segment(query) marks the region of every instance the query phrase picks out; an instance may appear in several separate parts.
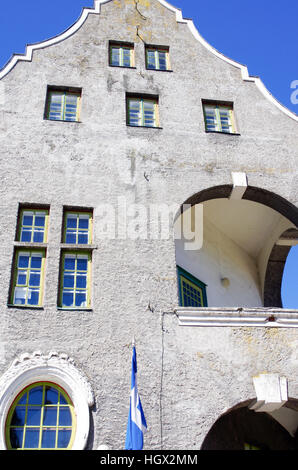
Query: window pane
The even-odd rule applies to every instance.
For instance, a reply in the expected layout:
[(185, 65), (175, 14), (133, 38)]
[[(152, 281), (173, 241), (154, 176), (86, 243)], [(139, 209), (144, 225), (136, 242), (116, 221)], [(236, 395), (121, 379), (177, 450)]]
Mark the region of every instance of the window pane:
[(76, 307), (85, 307), (87, 306), (86, 301), (86, 293), (76, 293)]
[(164, 70), (168, 69), (167, 68), (167, 56), (166, 52), (162, 51), (160, 51), (158, 52), (159, 64), (159, 69)]
[(72, 274), (66, 273), (68, 274), (64, 274), (64, 281), (63, 283), (64, 287), (71, 288), (75, 287), (74, 286), (74, 274)]
[(26, 242), (31, 242), (32, 232), (32, 230), (30, 229), (22, 229), (21, 234), (21, 240), (19, 241)]
[(131, 49), (125, 49), (124, 47), (123, 52), (123, 66), (127, 66), (127, 67), (131, 66)]
[(57, 407), (46, 407), (44, 408), (43, 425), (46, 426), (56, 426), (57, 422)]
[(42, 435), (42, 440), (41, 447), (44, 448), (55, 448), (56, 436), (56, 430), (43, 430)]
[(120, 48), (116, 47), (112, 47), (111, 50), (111, 64), (114, 65), (120, 65)]
[(27, 415), (27, 425), (35, 425), (39, 426), (40, 424), (41, 411), (41, 407), (37, 406), (32, 407), (28, 406)]
[(17, 406), (14, 411), (11, 423), (11, 425), (16, 426), (21, 426), (25, 424), (26, 408), (25, 406)]
[(152, 51), (148, 50), (147, 53), (147, 67), (153, 69), (157, 68), (156, 67), (155, 51)]
[(72, 255), (67, 255), (66, 257), (65, 255), (64, 266), (66, 270), (75, 270), (75, 257), (71, 256)]
[(62, 305), (65, 306), (71, 306), (73, 305), (74, 297), (73, 298), (74, 294), (73, 292), (69, 292), (65, 291), (63, 292)]
[(13, 427), (10, 431), (10, 439), (11, 445), (13, 449), (22, 448), (23, 434), (23, 428), (19, 429), (14, 429)]
[(78, 232), (78, 244), (88, 244), (88, 234), (89, 236), (88, 232)]
[(58, 402), (58, 390), (52, 387), (45, 386), (45, 404), (57, 404)]
[(26, 288), (22, 288), (16, 287), (14, 291), (14, 304), (17, 305), (24, 305), (26, 301), (26, 294), (27, 290)]
[(28, 305), (35, 305), (35, 306), (39, 305), (39, 290), (28, 289)]
[(80, 215), (79, 218), (79, 223), (78, 225), (80, 229), (88, 229), (89, 225), (89, 215)]
[(87, 271), (88, 265), (88, 258), (86, 257), (79, 257), (78, 255), (77, 264), (77, 270), (80, 271)]
[(39, 428), (29, 429), (31, 428), (26, 428), (25, 441), (25, 448), (38, 448), (39, 442)]
[(41, 254), (32, 254), (31, 263), (31, 268), (38, 269), (42, 268), (41, 267), (42, 262), (42, 258)]
[(71, 435), (71, 431), (69, 430), (60, 430), (58, 434), (58, 448), (67, 448), (68, 445), (70, 440)]
[(18, 260), (18, 266), (21, 268), (27, 268), (29, 265), (29, 254), (20, 254)]
[(36, 387), (30, 390), (29, 392), (28, 403), (31, 404), (42, 404), (43, 391), (43, 387), (41, 386), (36, 386)]
[(59, 412), (59, 426), (71, 426), (71, 424), (72, 420), (70, 411), (68, 406), (66, 407), (60, 407)]

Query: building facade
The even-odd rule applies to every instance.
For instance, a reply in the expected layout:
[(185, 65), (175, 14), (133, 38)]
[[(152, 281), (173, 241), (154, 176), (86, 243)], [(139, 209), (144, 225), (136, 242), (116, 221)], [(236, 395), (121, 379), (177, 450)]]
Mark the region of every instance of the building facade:
[(182, 12), (163, 0), (95, 0), (94, 9), (84, 9), (78, 21), (61, 35), (27, 48), (25, 56), (14, 56), (0, 74), (0, 131), (2, 170), (0, 223), (2, 236), (0, 251), (1, 319), (0, 368), (0, 448), (124, 449), (130, 390), (131, 346), (134, 337), (138, 356), (139, 389), (148, 426), (144, 445), (145, 449), (297, 449), (298, 401), (298, 310), (283, 309), (280, 292), (284, 265), (291, 246), (297, 243), (298, 208), (297, 169), (297, 116), (278, 103), (258, 78), (249, 76), (247, 68), (222, 55), (205, 42), (191, 21), (183, 19)]

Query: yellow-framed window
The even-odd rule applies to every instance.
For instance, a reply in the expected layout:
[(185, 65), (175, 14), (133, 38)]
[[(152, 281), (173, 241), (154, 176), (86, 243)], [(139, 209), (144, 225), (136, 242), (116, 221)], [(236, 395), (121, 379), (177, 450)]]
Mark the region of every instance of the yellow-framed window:
[(6, 420), (5, 431), (6, 442), (8, 450), (21, 450), (25, 449), (40, 450), (48, 450), (71, 449), (74, 440), (76, 429), (76, 417), (73, 404), (67, 393), (59, 386), (50, 382), (37, 382), (26, 387), (15, 399), (10, 409)]
[(132, 97), (127, 97), (127, 124), (131, 126), (140, 127), (159, 127), (158, 99), (154, 98)]
[(15, 255), (14, 261), (13, 282), (11, 297), (11, 304), (17, 306), (38, 307), (42, 305), (45, 262), (45, 250), (39, 250), (17, 249)]
[(80, 308), (90, 308), (91, 304), (91, 253), (87, 252), (70, 252), (66, 251), (62, 253), (61, 265), (60, 282), (60, 300), (59, 304), (61, 308), (69, 308), (73, 309)]
[(109, 48), (109, 63), (111, 66), (126, 67), (135, 67), (134, 52), (134, 45), (130, 44), (110, 43)]
[(64, 227), (63, 242), (69, 244), (90, 244), (92, 241), (92, 227), (93, 217), (92, 212), (83, 212), (65, 211), (64, 218)]
[(49, 89), (47, 97), (47, 119), (51, 120), (66, 121), (75, 122), (79, 121), (81, 95), (81, 91), (73, 91), (63, 90)]
[(23, 242), (40, 243), (44, 243), (47, 241), (48, 223), (49, 215), (49, 211), (45, 209), (38, 209), (22, 208), (19, 215), (18, 231), (18, 235), (17, 240)]
[(234, 116), (233, 105), (211, 104), (203, 104), (204, 110), (205, 128), (207, 132), (217, 132), (232, 133), (236, 133), (236, 129), (235, 125)]
[(154, 48), (148, 47), (146, 47), (146, 67), (147, 69), (158, 70), (170, 70), (169, 48), (156, 47)]

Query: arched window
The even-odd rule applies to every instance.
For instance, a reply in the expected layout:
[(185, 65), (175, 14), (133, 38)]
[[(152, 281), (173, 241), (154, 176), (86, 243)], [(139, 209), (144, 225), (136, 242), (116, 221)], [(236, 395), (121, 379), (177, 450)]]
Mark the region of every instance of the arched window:
[(39, 382), (30, 385), (23, 390), (16, 398), (9, 411), (6, 423), (6, 443), (8, 449), (67, 449), (71, 448), (76, 428), (76, 419), (72, 402), (66, 392), (59, 386), (50, 382)]

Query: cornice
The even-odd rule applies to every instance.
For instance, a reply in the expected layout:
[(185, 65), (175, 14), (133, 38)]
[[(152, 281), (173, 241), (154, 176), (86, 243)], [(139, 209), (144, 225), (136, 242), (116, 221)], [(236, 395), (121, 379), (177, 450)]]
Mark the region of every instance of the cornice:
[[(210, 52), (220, 59), (233, 66), (240, 69), (243, 81), (254, 83), (262, 94), (281, 111), (298, 123), (298, 115), (291, 111), (277, 100), (269, 91), (265, 86), (260, 77), (250, 76), (246, 65), (241, 64), (227, 57), (212, 46), (202, 37), (191, 19), (184, 19), (182, 15), (182, 11), (164, 0), (156, 0), (162, 5), (169, 10), (175, 13), (177, 23), (182, 23), (187, 25), (195, 38)], [(15, 54), (4, 67), (0, 72), (0, 80), (6, 76), (14, 67), (19, 61), (32, 61), (33, 51), (40, 49), (45, 48), (63, 41), (73, 35), (85, 22), (89, 14), (101, 14), (101, 5), (108, 3), (113, 0), (94, 0), (94, 8), (84, 8), (78, 20), (69, 28), (62, 33), (48, 40), (31, 45), (27, 45), (25, 54)]]

